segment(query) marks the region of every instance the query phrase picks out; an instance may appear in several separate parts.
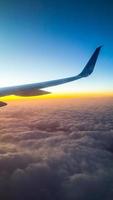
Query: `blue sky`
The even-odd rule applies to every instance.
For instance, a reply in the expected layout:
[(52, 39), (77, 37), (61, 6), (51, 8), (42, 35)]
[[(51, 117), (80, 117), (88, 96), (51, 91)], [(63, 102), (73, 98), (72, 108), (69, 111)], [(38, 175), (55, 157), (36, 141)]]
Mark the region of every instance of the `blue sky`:
[(104, 91), (113, 91), (113, 48), (113, 3), (109, 0), (103, 1), (91, 0), (93, 1), (85, 0), (58, 0), (52, 1), (48, 0), (26, 1), (6, 0), (5, 2), (0, 0), (0, 86), (17, 85), (25, 83), (39, 82), (49, 80), (70, 76), (79, 73), (87, 62), (96, 47), (100, 45), (104, 45), (99, 58), (93, 75), (86, 79), (81, 80), (61, 86), (54, 87), (49, 89), (50, 91), (59, 92), (71, 92)]

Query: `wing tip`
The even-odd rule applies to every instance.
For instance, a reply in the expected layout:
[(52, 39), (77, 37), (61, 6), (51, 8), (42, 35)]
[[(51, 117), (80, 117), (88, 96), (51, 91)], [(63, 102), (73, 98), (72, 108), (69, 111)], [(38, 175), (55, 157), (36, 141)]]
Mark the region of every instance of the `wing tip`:
[(101, 45), (97, 47), (95, 51), (98, 50), (98, 52), (101, 50), (104, 45)]
[(97, 47), (97, 48), (101, 49), (104, 45), (101, 45)]

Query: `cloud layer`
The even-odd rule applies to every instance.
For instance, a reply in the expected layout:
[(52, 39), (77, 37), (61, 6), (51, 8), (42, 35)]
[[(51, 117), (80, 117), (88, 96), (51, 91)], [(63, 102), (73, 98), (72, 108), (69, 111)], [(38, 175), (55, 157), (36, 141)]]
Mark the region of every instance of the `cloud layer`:
[(0, 199), (25, 200), (23, 199), (32, 200), (85, 200), (83, 199), (92, 200), (112, 200), (113, 194), (113, 103), (112, 99), (96, 99), (82, 100), (70, 99), (65, 100), (64, 99), (52, 102), (52, 100), (31, 100), (30, 102), (16, 103), (10, 103), (8, 107), (1, 108), (0, 113), (0, 174)]

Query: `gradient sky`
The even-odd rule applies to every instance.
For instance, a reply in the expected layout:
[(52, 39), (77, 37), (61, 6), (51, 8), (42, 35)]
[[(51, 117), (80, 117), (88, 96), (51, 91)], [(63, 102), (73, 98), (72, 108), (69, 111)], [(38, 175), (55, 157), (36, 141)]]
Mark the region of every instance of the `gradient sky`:
[(39, 82), (49, 80), (70, 76), (79, 73), (87, 62), (96, 47), (100, 45), (104, 45), (100, 55), (93, 75), (86, 79), (82, 79), (78, 81), (60, 86), (55, 87), (48, 89), (49, 91), (60, 92), (99, 92), (97, 91), (113, 92), (113, 14), (113, 2), (110, 0), (103, 1), (103, 0), (54, 0), (34, 0), (30, 1), (14, 0), (1, 0), (0, 3), (0, 86), (18, 85), (25, 83)]

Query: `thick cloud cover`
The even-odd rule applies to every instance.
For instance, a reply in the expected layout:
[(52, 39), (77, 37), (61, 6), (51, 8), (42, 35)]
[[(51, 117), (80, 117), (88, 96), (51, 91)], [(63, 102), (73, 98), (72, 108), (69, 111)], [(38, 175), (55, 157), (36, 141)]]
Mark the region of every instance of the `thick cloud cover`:
[(0, 192), (0, 199), (13, 200), (82, 200), (86, 199), (89, 200), (113, 200), (113, 99), (85, 99), (81, 100), (71, 99), (53, 101), (55, 100), (37, 100), (28, 102), (10, 102), (8, 106), (1, 108), (0, 113)]

